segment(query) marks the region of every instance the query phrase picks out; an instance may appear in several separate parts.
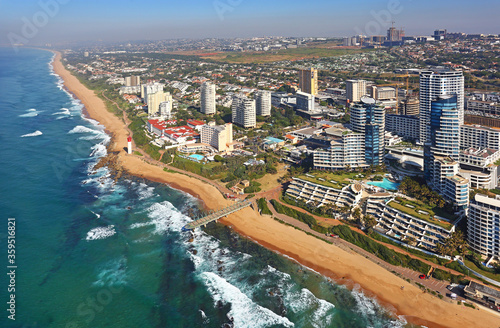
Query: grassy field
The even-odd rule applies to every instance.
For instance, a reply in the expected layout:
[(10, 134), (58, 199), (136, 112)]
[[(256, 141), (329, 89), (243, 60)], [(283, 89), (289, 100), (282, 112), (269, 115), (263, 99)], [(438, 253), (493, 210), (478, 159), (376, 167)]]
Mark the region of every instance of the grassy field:
[[(204, 58), (222, 62), (233, 63), (265, 63), (288, 60), (293, 61), (311, 58), (332, 57), (374, 51), (371, 49), (348, 49), (336, 47), (325, 47), (319, 46), (315, 46), (293, 49), (286, 49), (274, 51), (258, 52), (221, 52), (205, 54), (205, 53), (193, 51), (185, 52), (186, 57), (196, 55)], [(176, 52), (175, 55), (183, 55), (183, 52)]]
[(261, 184), (261, 190), (264, 191), (270, 190), (277, 187), (281, 185), (281, 184), (282, 183), (278, 182), (278, 179), (285, 175), (288, 172), (285, 168), (285, 164), (281, 163), (277, 163), (277, 174), (267, 174), (263, 177), (259, 179), (255, 180)]

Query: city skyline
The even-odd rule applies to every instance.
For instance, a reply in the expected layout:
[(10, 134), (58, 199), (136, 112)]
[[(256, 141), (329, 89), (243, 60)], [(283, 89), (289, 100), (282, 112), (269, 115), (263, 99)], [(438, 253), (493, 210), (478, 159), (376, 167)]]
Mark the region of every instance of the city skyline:
[[(388, 28), (395, 22), (394, 26), (405, 29), (407, 35), (430, 35), (434, 29), (442, 28), (455, 32), (495, 34), (499, 32), (495, 17), (499, 4), (493, 1), (480, 1), (483, 6), (465, 1), (442, 1), (438, 3), (427, 1), (416, 2), (400, 0), (376, 1), (359, 0), (348, 3), (317, 1), (312, 4), (298, 1), (290, 1), (284, 4), (256, 1), (217, 0), (208, 2), (196, 1), (188, 3), (156, 2), (150, 1), (142, 2), (140, 8), (134, 8), (132, 2), (108, 1), (104, 3), (94, 1), (42, 0), (19, 3), (0, 2), (0, 18), (4, 23), (0, 29), (0, 44), (24, 43), (29, 44), (58, 43), (96, 41), (114, 42), (141, 40), (156, 40), (186, 38), (223, 38), (265, 36), (294, 36), (341, 37), (359, 34), (370, 35), (385, 35)], [(488, 5), (492, 10), (483, 10)]]

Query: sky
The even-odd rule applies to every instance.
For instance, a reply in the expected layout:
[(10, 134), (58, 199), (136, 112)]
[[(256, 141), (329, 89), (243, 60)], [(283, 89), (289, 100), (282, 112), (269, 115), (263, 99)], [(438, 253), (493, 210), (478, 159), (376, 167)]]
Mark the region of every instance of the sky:
[(500, 1), (496, 0), (346, 0), (205, 0), (100, 0), (0, 0), (0, 44), (22, 43), (32, 45), (95, 41), (116, 42), (140, 40), (158, 40), (182, 38), (221, 38), (267, 36), (312, 36), (323, 37), (363, 35), (385, 35), (393, 20), (396, 27), (405, 29), (407, 35), (431, 35), (435, 29), (446, 29), (451, 32), (500, 34), (500, 26), (497, 19), (500, 10)]

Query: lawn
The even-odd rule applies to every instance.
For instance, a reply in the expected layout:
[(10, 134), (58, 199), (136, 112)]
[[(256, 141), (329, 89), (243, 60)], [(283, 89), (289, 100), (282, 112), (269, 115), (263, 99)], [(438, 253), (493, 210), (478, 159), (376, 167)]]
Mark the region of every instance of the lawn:
[(500, 283), (500, 274), (497, 274), (483, 270), (484, 269), (480, 268), (474, 263), (467, 259), (464, 259), (466, 266), (479, 273), (480, 274), (485, 276), (496, 281), (499, 281)]
[[(401, 203), (399, 204), (394, 201), (389, 202), (387, 205), (402, 212), (436, 225), (440, 226), (448, 230), (451, 229), (452, 225), (451, 223), (444, 221), (434, 220), (433, 217), (435, 215), (444, 216), (444, 214), (449, 215), (449, 213), (445, 212), (441, 209), (438, 211), (435, 210), (438, 208), (432, 208), (419, 201), (411, 201), (398, 198), (396, 199)], [(429, 213), (428, 215), (417, 212), (419, 210)], [(416, 208), (412, 208), (405, 206), (407, 204), (414, 206)]]
[(337, 189), (341, 189), (347, 185), (352, 184), (347, 180), (350, 179), (359, 180), (364, 179), (355, 177), (361, 173), (354, 173), (356, 172), (351, 173), (335, 174), (331, 172), (321, 171), (315, 171), (308, 174), (315, 177), (311, 177), (306, 175), (302, 175), (298, 177), (298, 178), (318, 184)]

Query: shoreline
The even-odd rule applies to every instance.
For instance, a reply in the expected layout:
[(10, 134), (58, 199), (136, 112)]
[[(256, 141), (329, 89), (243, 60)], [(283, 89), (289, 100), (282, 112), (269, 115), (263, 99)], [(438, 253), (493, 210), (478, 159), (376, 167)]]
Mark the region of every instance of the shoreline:
[[(261, 216), (254, 210), (247, 208), (220, 221), (231, 226), (234, 231), (271, 250), (287, 257), (327, 277), (333, 278), (335, 282), (352, 289), (359, 285), (364, 293), (398, 316), (403, 316), (408, 322), (429, 327), (473, 327), (480, 323), (482, 327), (499, 327), (500, 319), (485, 311), (480, 311), (446, 302), (428, 294), (389, 272), (385, 269), (356, 253), (352, 253), (328, 244), (291, 227), (283, 225), (271, 218)], [(167, 184), (174, 188), (186, 192), (202, 201), (207, 208), (217, 208), (230, 203), (214, 187), (194, 178), (177, 173), (165, 172), (162, 168), (147, 163), (137, 156), (126, 154), (124, 150), (128, 133), (122, 120), (108, 111), (103, 100), (98, 97), (93, 91), (88, 89), (62, 65), (60, 53), (56, 53), (52, 63), (53, 70), (64, 82), (64, 87), (75, 97), (81, 101), (88, 116), (103, 125), (112, 138), (108, 147), (111, 151), (116, 152), (119, 165), (129, 174), (152, 181)], [(399, 288), (405, 286), (404, 292)]]

